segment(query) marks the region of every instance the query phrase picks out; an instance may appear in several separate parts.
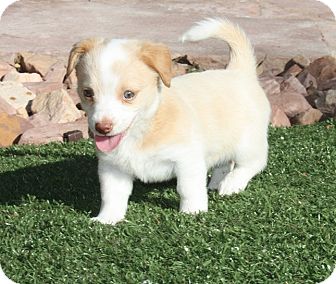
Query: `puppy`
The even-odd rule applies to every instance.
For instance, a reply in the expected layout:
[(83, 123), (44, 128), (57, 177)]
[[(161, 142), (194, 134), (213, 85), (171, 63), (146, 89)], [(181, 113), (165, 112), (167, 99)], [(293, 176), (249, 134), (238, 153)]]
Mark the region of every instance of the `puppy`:
[(226, 41), (230, 48), (230, 62), (225, 70), (211, 70), (199, 73), (192, 73), (177, 77), (172, 79), (170, 52), (166, 46), (155, 43), (124, 39), (88, 39), (75, 44), (70, 53), (67, 72), (68, 76), (75, 68), (78, 80), (78, 93), (81, 98), (82, 106), (87, 114), (90, 128), (93, 133), (99, 161), (98, 170), (100, 182), (102, 203), (99, 215), (93, 219), (106, 224), (115, 224), (125, 217), (129, 197), (132, 191), (133, 180), (137, 178), (144, 182), (158, 182), (177, 177), (177, 191), (180, 196), (180, 212), (195, 213), (208, 210), (208, 200), (206, 182), (208, 168), (234, 160), (234, 167), (221, 183), (218, 189), (219, 195), (230, 195), (244, 190), (250, 179), (266, 166), (268, 148), (267, 135), (270, 113), (270, 105), (258, 81), (256, 73), (256, 62), (251, 44), (243, 31), (237, 26), (227, 20), (209, 19), (196, 25), (183, 35), (183, 40), (196, 41), (212, 37)]

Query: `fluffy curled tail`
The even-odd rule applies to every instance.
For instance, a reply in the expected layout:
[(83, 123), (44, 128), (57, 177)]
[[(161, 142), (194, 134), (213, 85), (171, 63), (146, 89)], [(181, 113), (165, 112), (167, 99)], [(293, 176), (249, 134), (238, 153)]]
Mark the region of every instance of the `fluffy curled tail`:
[(227, 42), (230, 48), (230, 61), (227, 69), (237, 69), (243, 72), (247, 72), (250, 74), (256, 74), (256, 60), (254, 55), (254, 51), (250, 41), (247, 37), (244, 31), (237, 25), (225, 19), (207, 19), (198, 23), (185, 33), (181, 38), (182, 41), (196, 41), (203, 40), (209, 38), (217, 38), (223, 40)]

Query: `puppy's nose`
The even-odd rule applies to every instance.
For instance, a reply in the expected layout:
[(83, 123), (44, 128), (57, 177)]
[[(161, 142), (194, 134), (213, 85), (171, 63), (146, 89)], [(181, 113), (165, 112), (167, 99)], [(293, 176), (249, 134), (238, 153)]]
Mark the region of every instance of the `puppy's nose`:
[(113, 128), (112, 122), (108, 120), (103, 120), (103, 121), (96, 123), (95, 126), (96, 131), (100, 133), (101, 134), (108, 134)]

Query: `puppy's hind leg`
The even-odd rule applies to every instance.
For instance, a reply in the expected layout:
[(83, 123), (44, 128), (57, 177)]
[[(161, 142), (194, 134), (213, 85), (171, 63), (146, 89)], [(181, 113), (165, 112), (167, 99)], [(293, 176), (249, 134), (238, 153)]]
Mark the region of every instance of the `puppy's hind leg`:
[(235, 193), (239, 193), (245, 189), (249, 181), (257, 174), (264, 169), (267, 163), (267, 154), (268, 150), (267, 141), (263, 141), (263, 143), (259, 144), (256, 148), (245, 149), (250, 151), (248, 152), (243, 151), (236, 156), (234, 168), (227, 175), (220, 184), (218, 191), (220, 195), (231, 195)]
[(181, 198), (180, 203), (180, 210), (181, 212), (193, 214), (193, 213), (206, 212), (208, 211), (208, 199), (206, 183), (207, 174), (207, 170), (204, 161), (200, 160), (195, 160), (194, 162), (190, 161), (183, 161), (178, 163), (176, 171), (177, 179), (177, 190)]

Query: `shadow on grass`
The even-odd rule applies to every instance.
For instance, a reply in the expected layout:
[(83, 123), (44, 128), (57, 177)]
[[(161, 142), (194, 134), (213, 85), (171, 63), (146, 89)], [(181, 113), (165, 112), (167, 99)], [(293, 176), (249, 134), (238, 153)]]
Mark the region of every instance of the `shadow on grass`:
[[(77, 156), (64, 161), (51, 163), (43, 165), (31, 167), (27, 167), (13, 171), (0, 173), (0, 204), (12, 205), (21, 203), (23, 199), (29, 195), (34, 196), (39, 199), (59, 202), (72, 207), (77, 210), (85, 212), (92, 212), (92, 216), (98, 213), (100, 205), (100, 196), (99, 183), (97, 171), (97, 160), (93, 157)], [(133, 193), (130, 200), (137, 203), (150, 203), (156, 206), (167, 208), (171, 207), (178, 208), (176, 202), (165, 197), (163, 193), (167, 187), (175, 187), (175, 181), (171, 181), (167, 183), (153, 184), (146, 184), (136, 181), (134, 185)], [(163, 194), (156, 195), (148, 194), (158, 188)]]

